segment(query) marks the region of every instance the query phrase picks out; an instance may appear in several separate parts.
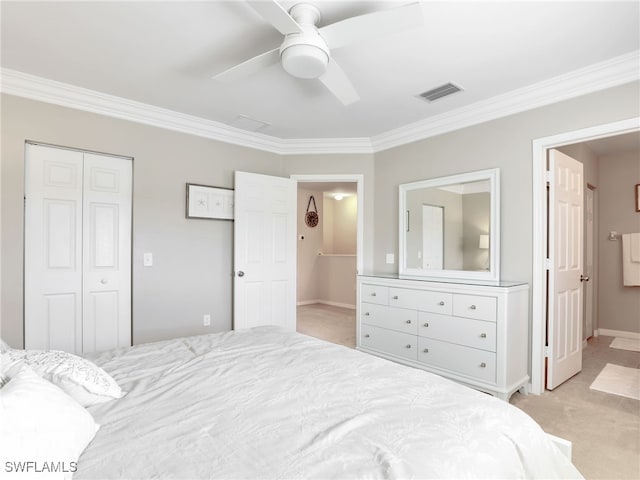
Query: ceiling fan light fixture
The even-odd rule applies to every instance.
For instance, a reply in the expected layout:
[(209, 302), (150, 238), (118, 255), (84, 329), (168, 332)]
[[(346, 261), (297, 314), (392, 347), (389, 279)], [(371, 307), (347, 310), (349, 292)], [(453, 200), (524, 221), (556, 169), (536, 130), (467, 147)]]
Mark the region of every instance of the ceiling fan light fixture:
[(329, 57), (326, 51), (313, 45), (305, 44), (294, 44), (281, 51), (281, 63), (285, 71), (291, 75), (298, 78), (309, 79), (317, 78), (323, 75), (326, 71), (329, 61)]

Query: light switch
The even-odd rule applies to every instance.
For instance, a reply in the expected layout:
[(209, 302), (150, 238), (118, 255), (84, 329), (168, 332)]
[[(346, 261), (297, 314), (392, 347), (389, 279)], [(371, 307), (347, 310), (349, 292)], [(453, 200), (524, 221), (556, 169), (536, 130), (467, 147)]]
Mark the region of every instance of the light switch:
[(143, 265), (149, 267), (153, 265), (153, 257), (152, 253), (144, 253), (143, 256)]
[(394, 264), (395, 260), (394, 255), (393, 253), (387, 253), (386, 256), (386, 263), (389, 264)]

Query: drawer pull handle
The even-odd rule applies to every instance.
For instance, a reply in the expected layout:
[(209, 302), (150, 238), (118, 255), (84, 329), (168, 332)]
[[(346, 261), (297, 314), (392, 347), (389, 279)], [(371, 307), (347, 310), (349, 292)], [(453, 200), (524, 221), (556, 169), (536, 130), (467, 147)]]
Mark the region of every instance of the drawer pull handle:
[(474, 304), (473, 303), (470, 307), (471, 310), (476, 310), (476, 305)]
[(369, 338), (370, 336), (370, 334), (365, 334), (364, 336), (365, 338)]
[(444, 301), (440, 301), (438, 305), (443, 306), (445, 305), (445, 302)]
[(480, 337), (482, 338), (486, 338), (487, 337), (486, 333), (481, 333)]
[(408, 324), (411, 324), (413, 322), (410, 320), (406, 320), (407, 325)]
[(411, 344), (407, 344), (406, 347), (408, 349), (412, 348), (411, 347)]
[(366, 316), (370, 316), (370, 313), (369, 312), (365, 312), (364, 315)]
[(486, 363), (484, 362), (483, 361), (480, 365), (481, 368), (485, 368), (486, 367)]
[(425, 348), (423, 351), (424, 353), (428, 353), (429, 352), (428, 348)]
[(396, 299), (400, 298), (396, 295), (392, 297), (394, 300), (398, 300)]
[(370, 294), (372, 295), (370, 296), (374, 296), (375, 297), (376, 296), (376, 292), (374, 292)]
[(429, 327), (429, 323), (426, 322), (422, 325), (425, 327)]

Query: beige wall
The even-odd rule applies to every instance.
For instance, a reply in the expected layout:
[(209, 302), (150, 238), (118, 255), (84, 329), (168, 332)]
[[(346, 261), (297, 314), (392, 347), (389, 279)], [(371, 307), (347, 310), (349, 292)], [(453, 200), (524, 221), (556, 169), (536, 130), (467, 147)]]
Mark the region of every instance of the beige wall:
[(490, 168), (500, 167), (501, 188), (501, 279), (532, 282), (532, 140), (574, 130), (640, 116), (639, 84), (636, 82), (521, 113), (383, 151), (375, 154), (375, 214), (373, 264), (374, 270), (380, 272), (397, 272), (397, 265), (385, 265), (385, 253), (397, 253), (398, 184)]
[[(276, 155), (157, 128), (11, 96), (2, 95), (2, 199), (2, 290), (1, 301), (2, 317), (1, 336), (12, 345), (21, 346), (23, 342), (22, 299), (24, 144), (28, 140), (133, 157), (134, 180), (133, 193), (133, 340), (137, 343), (184, 335), (230, 330), (232, 314), (232, 221), (185, 219), (185, 183), (189, 182), (224, 187), (233, 187), (235, 169), (282, 176), (282, 159)], [(142, 267), (143, 252), (153, 252), (154, 267)], [(212, 315), (212, 327), (202, 327), (202, 316), (207, 313)]]
[[(313, 302), (320, 299), (320, 281), (318, 277), (317, 267), (319, 262), (318, 253), (322, 252), (323, 246), (323, 231), (325, 227), (325, 220), (322, 191), (304, 189), (301, 183), (298, 188), (298, 205), (297, 228), (298, 235), (297, 250), (297, 303)], [(305, 214), (310, 195), (314, 197), (320, 221), (316, 227), (308, 227), (305, 222)], [(299, 236), (305, 236), (302, 241)]]
[[(336, 254), (356, 254), (357, 226), (357, 195), (352, 195), (339, 200), (329, 197), (324, 197), (323, 202), (326, 211), (325, 215), (326, 219), (324, 234), (324, 252)], [(330, 234), (326, 234), (329, 230)]]
[[(298, 189), (298, 257), (297, 300), (299, 304), (319, 302), (344, 306), (355, 306), (356, 296), (356, 256), (336, 256), (331, 254), (356, 254), (356, 231), (357, 223), (356, 214), (357, 196), (352, 196), (339, 201), (323, 196), (323, 191), (304, 189), (302, 182)], [(310, 195), (314, 195), (319, 215), (319, 223), (317, 227), (311, 228), (305, 224), (304, 217)], [(304, 240), (300, 240), (300, 236), (304, 236)]]
[(598, 328), (640, 333), (640, 287), (623, 287), (622, 268), (622, 240), (612, 241), (608, 240), (609, 231), (624, 233), (640, 232), (640, 213), (635, 211), (635, 202), (634, 185), (640, 182), (640, 152), (631, 152), (617, 155), (598, 157), (598, 205), (600, 216), (598, 232), (599, 246), (599, 272), (598, 305)]
[[(22, 208), (24, 143), (26, 139), (134, 157), (134, 248), (133, 286), (134, 340), (138, 342), (225, 329), (231, 326), (232, 222), (184, 219), (184, 191), (186, 181), (232, 188), (234, 170), (287, 176), (293, 174), (361, 174), (364, 178), (364, 196), (358, 200), (364, 211), (364, 271), (395, 272), (398, 266), (385, 264), (385, 253), (394, 253), (397, 260), (398, 184), (493, 167), (501, 168), (502, 254), (502, 279), (531, 282), (532, 232), (532, 189), (531, 140), (591, 126), (639, 116), (639, 84), (632, 83), (423, 140), (374, 154), (294, 155), (285, 157), (116, 119), (5, 95), (2, 99), (2, 334), (14, 345), (22, 344)], [(142, 268), (142, 252), (154, 252), (154, 268)], [(201, 326), (203, 313), (212, 313), (213, 326), (207, 329)]]

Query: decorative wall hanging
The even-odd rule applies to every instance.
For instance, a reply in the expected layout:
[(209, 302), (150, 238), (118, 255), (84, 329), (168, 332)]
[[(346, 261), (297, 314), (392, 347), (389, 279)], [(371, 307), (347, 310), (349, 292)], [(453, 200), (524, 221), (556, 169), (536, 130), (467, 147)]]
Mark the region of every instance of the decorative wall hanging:
[[(317, 212), (317, 208), (314, 196), (310, 196), (305, 216), (305, 221), (306, 225), (313, 228), (317, 226), (319, 221), (319, 217)], [(313, 201), (313, 210), (310, 210), (310, 206)]]
[(230, 189), (207, 186), (187, 183), (186, 206), (186, 218), (216, 219), (233, 220), (234, 216), (234, 190)]

